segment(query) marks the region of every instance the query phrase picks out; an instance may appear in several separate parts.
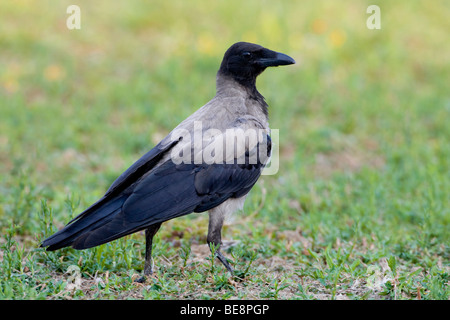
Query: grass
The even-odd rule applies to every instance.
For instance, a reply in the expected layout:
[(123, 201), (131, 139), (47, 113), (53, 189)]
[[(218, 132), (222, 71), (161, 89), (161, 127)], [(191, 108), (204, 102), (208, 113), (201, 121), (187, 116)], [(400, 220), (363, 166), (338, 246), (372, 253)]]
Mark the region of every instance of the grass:
[[(26, 0), (1, 3), (0, 56), (2, 63), (0, 70), (0, 299), (408, 299), (449, 300), (449, 221), (450, 97), (447, 84), (450, 73), (450, 46), (448, 38), (450, 7), (446, 1), (435, 1), (424, 6), (418, 1), (350, 1), (343, 3), (319, 1), (305, 3), (217, 1), (206, 6), (202, 2), (154, 1), (150, 4), (135, 1), (103, 2), (77, 1), (82, 13), (81, 30), (68, 30), (65, 24), (68, 1), (35, 3)], [(230, 44), (241, 40), (252, 41), (293, 56), (298, 62), (295, 66), (267, 70), (258, 80), (258, 87), (270, 105), (271, 128), (280, 129), (280, 169), (276, 176), (263, 176), (250, 194), (243, 209), (222, 231), (229, 248), (224, 252), (238, 273), (232, 278), (206, 247), (207, 215), (195, 214), (164, 223), (154, 242), (155, 274), (144, 284), (133, 283), (143, 270), (144, 236), (140, 233), (85, 251), (66, 249), (47, 253), (37, 246), (42, 239), (59, 228), (100, 197), (115, 178), (187, 116), (214, 96), (215, 74), (223, 54)], [(365, 9), (371, 4), (379, 4), (382, 13), (381, 30), (367, 30)]]

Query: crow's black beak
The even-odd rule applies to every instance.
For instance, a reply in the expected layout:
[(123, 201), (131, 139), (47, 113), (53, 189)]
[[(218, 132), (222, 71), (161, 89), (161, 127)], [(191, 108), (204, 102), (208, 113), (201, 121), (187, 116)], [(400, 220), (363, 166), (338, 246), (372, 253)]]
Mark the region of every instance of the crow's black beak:
[(269, 50), (266, 51), (268, 51), (265, 57), (259, 58), (257, 61), (257, 63), (264, 67), (272, 67), (276, 66), (285, 65), (295, 64), (295, 60), (289, 56), (285, 54)]

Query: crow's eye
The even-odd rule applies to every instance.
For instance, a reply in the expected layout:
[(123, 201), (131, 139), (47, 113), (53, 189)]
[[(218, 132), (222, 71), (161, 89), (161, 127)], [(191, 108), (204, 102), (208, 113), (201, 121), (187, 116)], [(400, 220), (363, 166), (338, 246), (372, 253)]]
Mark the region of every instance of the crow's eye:
[(246, 51), (247, 52), (243, 52), (242, 55), (244, 58), (248, 60), (249, 59), (253, 56), (252, 55), (251, 53)]

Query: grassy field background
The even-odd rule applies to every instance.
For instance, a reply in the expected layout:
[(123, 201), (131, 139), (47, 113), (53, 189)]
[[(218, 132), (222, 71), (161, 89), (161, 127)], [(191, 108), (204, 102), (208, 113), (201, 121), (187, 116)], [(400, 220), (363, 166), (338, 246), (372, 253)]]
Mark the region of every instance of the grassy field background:
[[(214, 1), (24, 1), (1, 1), (0, 7), (0, 299), (432, 299), (449, 299), (450, 145), (450, 40), (449, 1)], [(144, 237), (141, 233), (86, 251), (67, 249), (48, 253), (37, 247), (39, 242), (103, 195), (114, 179), (186, 117), (215, 95), (215, 74), (226, 49), (236, 41), (252, 41), (294, 57), (297, 65), (267, 70), (256, 83), (269, 104), (271, 128), (280, 129), (280, 169), (276, 176), (264, 176), (250, 193), (243, 211), (224, 227), (225, 253), (237, 270), (239, 278), (231, 278), (220, 263), (211, 258), (206, 244), (207, 215), (193, 214), (164, 224), (157, 236), (154, 252), (156, 274), (144, 284), (133, 283), (143, 269)], [(81, 7), (81, 30), (68, 30), (66, 8), (72, 3)], [(373, 3), (381, 7), (381, 30), (368, 30), (366, 8)]]

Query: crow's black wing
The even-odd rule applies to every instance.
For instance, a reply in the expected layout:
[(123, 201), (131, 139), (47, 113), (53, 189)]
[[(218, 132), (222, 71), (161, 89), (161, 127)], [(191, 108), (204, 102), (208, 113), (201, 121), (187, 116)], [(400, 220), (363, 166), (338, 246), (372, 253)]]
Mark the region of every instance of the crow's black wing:
[[(266, 161), (250, 164), (247, 160), (242, 165), (236, 162), (231, 164), (176, 164), (170, 159), (164, 163), (150, 171), (144, 176), (138, 172), (130, 171), (127, 176), (137, 175), (141, 178), (128, 187), (127, 178), (113, 185), (107, 195), (112, 193), (113, 197), (97, 209), (95, 208), (87, 214), (81, 215), (65, 228), (77, 231), (65, 234), (69, 238), (59, 241), (66, 246), (70, 245), (78, 250), (93, 247), (105, 243), (165, 221), (194, 212), (203, 212), (219, 205), (230, 198), (239, 198), (248, 193), (259, 177)], [(57, 244), (48, 248), (51, 250), (61, 246)], [(123, 191), (116, 194), (118, 188)], [(269, 146), (270, 139), (266, 142)], [(137, 166), (138, 170), (143, 166)], [(43, 245), (49, 245), (44, 241)], [(270, 154), (270, 145), (268, 151)]]
[[(153, 170), (136, 184), (131, 192), (124, 201), (121, 209), (116, 212), (111, 220), (87, 231), (76, 239), (72, 246), (79, 249), (87, 248), (99, 245), (138, 231), (159, 223), (194, 212), (203, 212), (219, 205), (230, 198), (238, 198), (247, 194), (259, 178), (264, 167), (267, 158), (254, 164), (250, 164), (247, 158), (244, 164), (235, 163), (229, 164), (176, 164), (170, 159), (163, 164)], [(270, 137), (264, 143), (269, 147), (264, 149), (270, 154)]]

